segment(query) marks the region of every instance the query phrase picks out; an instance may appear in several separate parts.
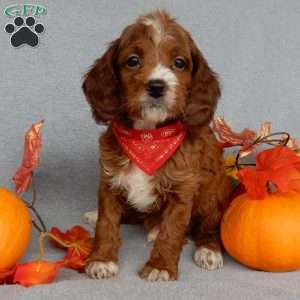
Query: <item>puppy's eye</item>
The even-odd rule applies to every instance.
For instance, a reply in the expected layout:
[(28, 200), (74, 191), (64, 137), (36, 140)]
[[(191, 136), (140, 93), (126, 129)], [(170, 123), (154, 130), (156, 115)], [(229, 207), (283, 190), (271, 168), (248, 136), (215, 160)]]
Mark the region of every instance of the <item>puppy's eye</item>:
[(185, 61), (182, 57), (178, 57), (174, 60), (173, 67), (176, 69), (180, 70), (184, 70), (186, 66), (186, 62)]
[(134, 69), (139, 67), (141, 63), (140, 59), (138, 55), (131, 55), (127, 60), (126, 64), (128, 68)]

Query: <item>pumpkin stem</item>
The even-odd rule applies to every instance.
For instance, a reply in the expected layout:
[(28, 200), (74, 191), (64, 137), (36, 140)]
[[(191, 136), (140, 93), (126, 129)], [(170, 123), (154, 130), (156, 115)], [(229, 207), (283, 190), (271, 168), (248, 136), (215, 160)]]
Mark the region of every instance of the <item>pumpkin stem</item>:
[(270, 194), (274, 193), (278, 191), (278, 189), (277, 185), (270, 181), (268, 181), (267, 184), (267, 189)]
[(47, 232), (47, 228), (40, 215), (36, 209), (35, 210), (34, 206), (30, 205), (27, 207), (29, 207), (37, 218), (42, 228), (42, 230), (40, 230), (41, 228), (34, 225), (37, 225), (35, 221), (33, 221), (34, 226), (39, 230), (37, 231), (43, 232)]

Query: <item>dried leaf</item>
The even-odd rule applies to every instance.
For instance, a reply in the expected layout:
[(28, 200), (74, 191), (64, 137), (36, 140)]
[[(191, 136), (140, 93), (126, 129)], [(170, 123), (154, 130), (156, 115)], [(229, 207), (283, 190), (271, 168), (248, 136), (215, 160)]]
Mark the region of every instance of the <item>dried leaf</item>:
[(300, 170), (300, 161), (299, 159), (292, 150), (286, 147), (282, 146), (277, 146), (277, 147), (269, 149), (263, 151), (257, 156), (256, 161), (256, 166), (257, 170), (264, 170), (271, 169), (275, 171), (278, 169), (284, 168), (292, 166), (299, 168), (299, 172)]
[(27, 132), (25, 136), (24, 150), (22, 163), (16, 172), (13, 178), (16, 186), (16, 192), (19, 193), (27, 191), (29, 188), (31, 183), (33, 171), (37, 168), (39, 164), (39, 160), (40, 152), (42, 146), (41, 137), (41, 129), (43, 125), (44, 121), (40, 121), (40, 122), (33, 124)]
[(12, 283), (14, 274), (16, 270), (16, 269), (15, 265), (13, 268), (6, 270), (1, 270), (0, 273), (0, 284), (8, 284)]
[(300, 148), (299, 144), (295, 138), (290, 138), (287, 144), (287, 147), (290, 148), (290, 149), (295, 151), (300, 150)]
[(254, 199), (262, 199), (267, 196), (267, 191), (268, 173), (263, 171), (258, 171), (249, 167), (246, 167), (238, 172), (238, 176), (241, 182), (245, 187), (248, 194)]
[(60, 269), (63, 265), (62, 261), (54, 262), (50, 262), (40, 260), (42, 261), (38, 261), (28, 262), (23, 264), (17, 265), (17, 266), (13, 281), (14, 283), (18, 283), (26, 287), (28, 287), (39, 284), (51, 283), (56, 277)]
[(226, 123), (224, 119), (219, 117), (213, 120), (213, 129), (217, 134), (223, 146), (223, 147), (242, 146), (241, 150), (245, 150), (245, 149), (249, 150), (250, 148), (253, 149), (255, 148), (251, 148), (251, 147), (257, 136), (256, 132), (252, 130), (247, 128), (242, 131), (243, 132), (238, 133), (233, 131), (231, 127)]
[(76, 270), (79, 272), (84, 272), (86, 263), (86, 260), (88, 255), (91, 251), (91, 249), (87, 249), (88, 253), (87, 255), (86, 252), (80, 251), (78, 252), (76, 248), (68, 248), (67, 253), (67, 254), (64, 258), (64, 266), (68, 268)]
[[(90, 234), (86, 229), (79, 225), (75, 225), (70, 229), (65, 232), (62, 232), (59, 228), (55, 227), (51, 227), (50, 233), (57, 237), (65, 242), (74, 243), (72, 242), (87, 241), (93, 240)], [(65, 247), (52, 240), (56, 247), (57, 246), (64, 248)]]
[(262, 123), (259, 133), (260, 138), (261, 137), (265, 137), (271, 134), (271, 122), (267, 122), (269, 121)]
[(68, 230), (64, 233), (57, 228), (58, 227), (53, 227), (50, 232), (54, 237), (58, 238), (61, 242), (56, 241), (52, 239), (53, 244), (57, 247), (67, 249), (67, 253), (63, 260), (66, 267), (72, 268), (81, 272), (84, 271), (85, 261), (92, 249), (93, 245), (93, 240), (90, 234), (87, 230), (80, 226), (77, 225)]
[(268, 187), (271, 182), (279, 192), (286, 192), (290, 190), (295, 190), (300, 192), (300, 159), (293, 150), (283, 146), (279, 146), (274, 148), (263, 151), (257, 155), (256, 162), (256, 167), (255, 169), (247, 167), (238, 172), (238, 176), (240, 180), (244, 185), (249, 195), (255, 199), (263, 199), (269, 193)]

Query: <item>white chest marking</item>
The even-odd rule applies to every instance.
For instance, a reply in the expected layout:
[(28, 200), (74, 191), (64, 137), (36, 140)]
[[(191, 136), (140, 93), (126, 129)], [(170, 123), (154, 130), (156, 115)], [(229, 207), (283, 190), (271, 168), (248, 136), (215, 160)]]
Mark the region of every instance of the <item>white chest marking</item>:
[(136, 166), (132, 164), (130, 171), (125, 173), (122, 171), (117, 175), (113, 177), (111, 182), (113, 187), (119, 188), (123, 188), (128, 192), (127, 200), (130, 204), (138, 210), (144, 212), (156, 201), (156, 197), (154, 194), (154, 185), (152, 181), (153, 177), (148, 175), (141, 170)]

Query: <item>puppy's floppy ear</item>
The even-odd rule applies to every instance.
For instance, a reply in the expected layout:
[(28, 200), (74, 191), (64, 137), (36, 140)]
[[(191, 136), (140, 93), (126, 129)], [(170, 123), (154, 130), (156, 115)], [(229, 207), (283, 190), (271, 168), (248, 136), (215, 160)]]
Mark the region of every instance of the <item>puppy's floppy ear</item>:
[(97, 123), (107, 123), (114, 119), (120, 105), (120, 96), (119, 94), (120, 90), (115, 65), (115, 61), (117, 56), (119, 44), (119, 38), (111, 43), (108, 49), (100, 59), (96, 60), (94, 64), (84, 77), (84, 81), (82, 87), (87, 100), (91, 106), (93, 116)]
[(187, 124), (194, 126), (200, 126), (209, 124), (213, 117), (216, 106), (219, 98), (221, 94), (219, 83), (216, 74), (212, 71), (207, 62), (200, 51), (197, 47), (192, 39), (190, 37), (191, 47), (191, 52), (193, 64), (193, 77), (189, 100), (187, 106), (185, 119)]

